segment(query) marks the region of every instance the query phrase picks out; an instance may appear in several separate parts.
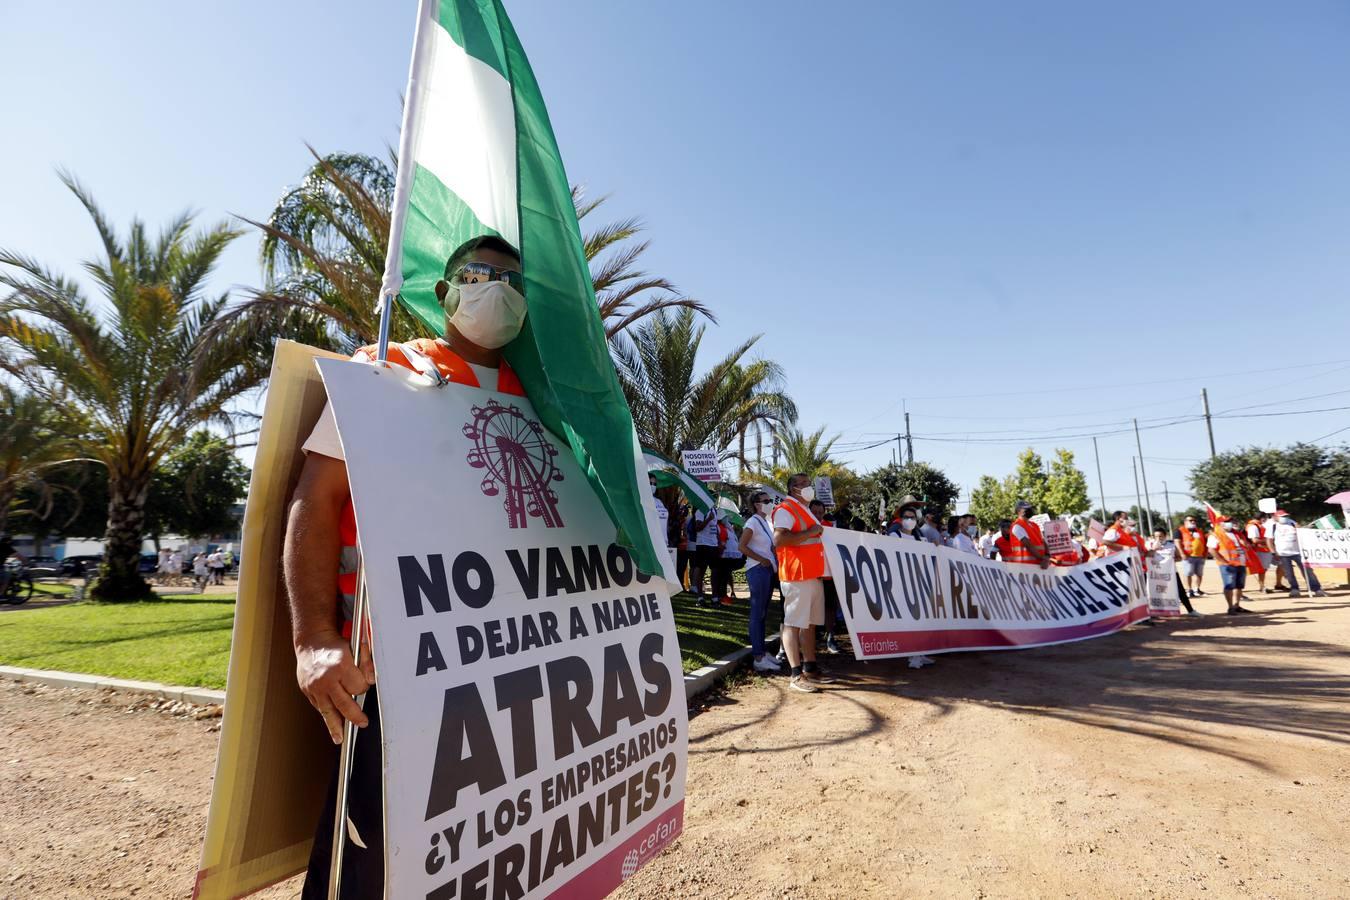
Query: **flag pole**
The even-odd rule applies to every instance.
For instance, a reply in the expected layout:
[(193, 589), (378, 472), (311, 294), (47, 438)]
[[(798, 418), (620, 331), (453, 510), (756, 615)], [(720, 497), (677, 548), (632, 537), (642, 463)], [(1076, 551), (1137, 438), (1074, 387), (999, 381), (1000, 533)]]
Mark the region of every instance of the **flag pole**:
[[(420, 85), (429, 56), (439, 4), (436, 0), (419, 0), (407, 85), (404, 97), (395, 185), (385, 266), (376, 307), (380, 317), (377, 344), (377, 361), (386, 364), (393, 305), (402, 285), (402, 244), (414, 172), (414, 155), (422, 94)], [(348, 720), (344, 725), (335, 808), (328, 894), (329, 900), (338, 900), (347, 832), (346, 826), (351, 768), (353, 763), (356, 727)], [(354, 661), (359, 665), (368, 616), (368, 597), (363, 565), (360, 570), (358, 588), (353, 614), (352, 652)]]
[(430, 55), (439, 3), (435, 0), (419, 0), (413, 48), (403, 106), (395, 183), (386, 260), (377, 305), (380, 316), (377, 359), (382, 363), (386, 360), (393, 304), (402, 286), (402, 246), (409, 202), (415, 171), (415, 146), (417, 142), (423, 92), (420, 87)]

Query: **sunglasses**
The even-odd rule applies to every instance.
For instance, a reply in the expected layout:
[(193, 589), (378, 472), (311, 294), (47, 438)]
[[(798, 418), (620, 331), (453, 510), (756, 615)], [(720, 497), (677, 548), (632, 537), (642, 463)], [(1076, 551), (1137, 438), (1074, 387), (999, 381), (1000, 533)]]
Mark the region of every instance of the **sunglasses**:
[(451, 274), (450, 279), (452, 283), (461, 285), (483, 283), (491, 281), (501, 281), (506, 283), (523, 294), (525, 289), (523, 275), (519, 270), (500, 268), (484, 262), (473, 261), (463, 264)]

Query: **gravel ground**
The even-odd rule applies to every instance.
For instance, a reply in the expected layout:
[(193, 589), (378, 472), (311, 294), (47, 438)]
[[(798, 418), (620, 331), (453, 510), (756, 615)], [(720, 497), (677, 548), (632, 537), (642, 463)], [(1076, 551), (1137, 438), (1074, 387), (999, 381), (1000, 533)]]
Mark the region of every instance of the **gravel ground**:
[[(632, 898), (1131, 896), (1350, 897), (1350, 852), (1343, 812), (1350, 800), (1350, 592), (1341, 589), (1325, 600), (1255, 599), (1256, 616), (1189, 619), (1058, 648), (945, 657), (918, 672), (897, 664), (838, 662), (841, 684), (813, 697), (788, 692), (784, 678), (750, 679), (716, 697), (692, 721), (686, 831), (674, 847), (625, 884), (619, 895)], [(0, 898), (188, 897), (200, 851), (219, 723), (211, 709), (134, 701), (125, 696), (3, 683), (0, 691)], [(295, 897), (299, 886), (293, 880), (260, 896)], [(1211, 596), (1197, 602), (1203, 612), (1217, 612), (1223, 603)]]

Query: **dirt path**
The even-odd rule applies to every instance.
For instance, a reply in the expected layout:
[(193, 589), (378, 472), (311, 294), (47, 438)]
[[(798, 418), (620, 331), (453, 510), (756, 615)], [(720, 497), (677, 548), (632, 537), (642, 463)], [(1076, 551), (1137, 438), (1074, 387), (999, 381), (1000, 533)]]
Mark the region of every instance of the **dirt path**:
[[(733, 690), (692, 721), (687, 829), (676, 847), (634, 877), (620, 894), (633, 898), (984, 896), (1350, 896), (1350, 844), (1344, 812), (1350, 805), (1350, 593), (1343, 588), (1324, 601), (1256, 600), (1257, 616), (1192, 619), (1058, 648), (946, 657), (918, 672), (896, 664), (840, 665), (846, 682), (816, 697), (789, 693), (783, 678), (752, 681)], [(195, 871), (214, 759), (215, 723), (129, 709), (126, 698), (0, 684), (0, 897), (187, 897)], [(268, 891), (269, 898), (296, 896), (293, 882)], [(1223, 603), (1211, 596), (1197, 602), (1203, 611), (1216, 612)]]

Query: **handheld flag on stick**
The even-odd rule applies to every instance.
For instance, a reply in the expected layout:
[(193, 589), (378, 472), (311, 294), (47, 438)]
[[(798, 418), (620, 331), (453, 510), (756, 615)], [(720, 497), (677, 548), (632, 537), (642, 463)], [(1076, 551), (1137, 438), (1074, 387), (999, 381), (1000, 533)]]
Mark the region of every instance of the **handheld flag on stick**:
[(497, 235), (520, 251), (528, 313), (521, 333), (504, 352), (546, 428), (566, 440), (640, 570), (659, 575), (669, 554), (657, 552), (644, 511), (645, 468), (630, 414), (609, 355), (568, 181), (541, 93), (523, 49), (500, 0), (421, 0), (404, 114), (382, 303), (395, 296), (428, 328), (441, 332), (445, 318), (433, 291), (454, 249), (481, 235)]

